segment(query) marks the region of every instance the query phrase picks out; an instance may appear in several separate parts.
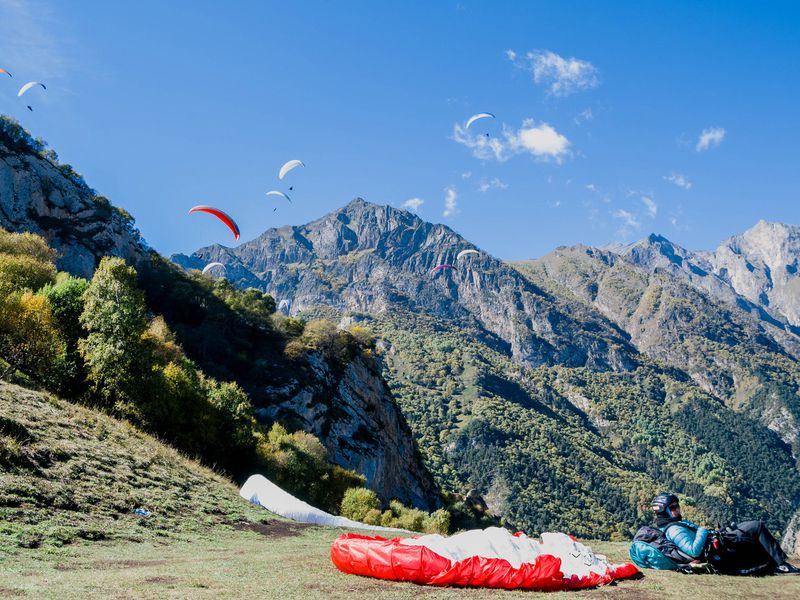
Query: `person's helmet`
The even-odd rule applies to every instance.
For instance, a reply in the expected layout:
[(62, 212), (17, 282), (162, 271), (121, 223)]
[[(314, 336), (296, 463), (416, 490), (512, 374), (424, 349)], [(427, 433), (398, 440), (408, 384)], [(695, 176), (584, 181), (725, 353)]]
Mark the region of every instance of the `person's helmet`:
[(678, 499), (674, 494), (667, 492), (662, 492), (654, 498), (651, 504), (651, 509), (655, 512), (657, 516), (672, 517), (669, 506), (680, 501)]

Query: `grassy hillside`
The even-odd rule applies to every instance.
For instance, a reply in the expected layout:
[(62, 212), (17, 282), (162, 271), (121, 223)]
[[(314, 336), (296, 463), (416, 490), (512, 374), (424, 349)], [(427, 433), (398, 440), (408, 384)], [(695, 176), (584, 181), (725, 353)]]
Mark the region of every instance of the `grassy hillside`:
[[(191, 533), (199, 534), (230, 529), (244, 522), (259, 523), (270, 514), (239, 499), (235, 485), (126, 423), (89, 409), (43, 394), (0, 382), (0, 552), (18, 552), (20, 548), (54, 547), (81, 540), (102, 540), (165, 541)], [(131, 512), (139, 506), (154, 513), (148, 518), (138, 517)]]

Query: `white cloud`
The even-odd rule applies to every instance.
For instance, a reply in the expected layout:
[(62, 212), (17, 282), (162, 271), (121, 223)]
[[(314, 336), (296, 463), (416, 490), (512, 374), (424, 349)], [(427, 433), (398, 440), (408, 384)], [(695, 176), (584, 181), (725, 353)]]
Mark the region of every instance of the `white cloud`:
[(457, 122), (454, 126), (453, 140), (471, 149), (474, 157), (484, 160), (493, 158), (501, 162), (507, 160), (510, 156), (505, 144), (498, 138), (494, 137), (488, 137), (481, 135), (475, 135)]
[(516, 154), (529, 153), (539, 160), (547, 161), (552, 160), (561, 163), (570, 153), (570, 142), (565, 136), (557, 132), (553, 127), (546, 123), (537, 124), (531, 119), (525, 119), (518, 131), (513, 131), (504, 124), (502, 133), (502, 137), (488, 137), (474, 134), (459, 123), (455, 123), (453, 139), (457, 142), (471, 149), (474, 157), (484, 160), (494, 159), (500, 162), (504, 162)]
[(598, 69), (591, 62), (573, 58), (565, 58), (549, 50), (527, 52), (524, 59), (517, 60), (517, 54), (512, 50), (508, 50), (505, 55), (518, 67), (530, 71), (536, 84), (545, 85), (549, 94), (560, 97), (569, 95), (582, 90), (594, 88), (599, 85)]
[(559, 161), (568, 151), (570, 144), (568, 139), (546, 123), (534, 126), (533, 121), (529, 121), (518, 131), (515, 137), (508, 138), (512, 147), (526, 150), (535, 156), (541, 158), (554, 158)]
[(613, 214), (614, 218), (623, 221), (617, 232), (618, 235), (623, 238), (627, 238), (632, 232), (638, 230), (641, 226), (641, 224), (631, 212), (622, 209), (618, 209)]
[(471, 178), (472, 174), (472, 171), (462, 172), (461, 177), (463, 179), (467, 179)]
[(424, 205), (424, 200), (418, 197), (414, 197), (407, 200), (402, 204), (402, 207), (411, 212), (416, 212), (423, 203)]
[(668, 176), (664, 176), (663, 179), (667, 181), (672, 183), (677, 186), (687, 190), (691, 189), (692, 185), (693, 185), (691, 181), (682, 174), (672, 173)]
[(451, 185), (445, 189), (445, 208), (443, 212), (443, 217), (450, 217), (458, 214), (459, 210), (457, 206), (457, 201), (458, 195), (455, 186)]
[(599, 193), (599, 191), (595, 184), (591, 183), (586, 185), (585, 186), (586, 189), (596, 193)]
[(505, 183), (498, 178), (489, 179), (482, 179), (477, 189), (482, 193), (488, 192), (489, 190), (506, 189), (508, 188), (508, 184)]
[(726, 129), (719, 127), (713, 127), (711, 128), (707, 128), (702, 131), (698, 139), (696, 146), (696, 151), (703, 151), (720, 146), (726, 134)]
[(648, 214), (651, 218), (655, 218), (657, 214), (658, 207), (655, 201), (649, 196), (643, 195), (641, 198), (642, 203), (645, 205)]
[(594, 116), (591, 108), (587, 108), (581, 112), (576, 115), (573, 120), (576, 125), (579, 125), (585, 122), (591, 121)]

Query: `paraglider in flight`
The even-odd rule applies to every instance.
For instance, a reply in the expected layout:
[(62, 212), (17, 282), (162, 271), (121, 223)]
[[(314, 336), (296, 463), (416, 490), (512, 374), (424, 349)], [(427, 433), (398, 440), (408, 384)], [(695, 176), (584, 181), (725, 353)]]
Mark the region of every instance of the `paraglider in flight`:
[(226, 266), (222, 263), (218, 262), (214, 262), (207, 264), (202, 270), (202, 274), (206, 274), (207, 273), (212, 269), (216, 267), (221, 267), (224, 271)]
[(453, 265), (448, 264), (444, 264), (434, 267), (431, 271), (432, 275), (439, 271), (447, 269), (451, 269), (455, 270), (457, 268)]
[(487, 118), (496, 118), (494, 114), (490, 113), (479, 113), (470, 117), (467, 121), (465, 128), (469, 128), (471, 124), (480, 119)]
[(474, 249), (468, 249), (459, 252), (456, 257), (456, 260), (460, 260), (463, 256), (470, 254), (480, 254), (480, 252)]
[(279, 179), (282, 180), (286, 174), (295, 168), (299, 166), (306, 167), (302, 161), (294, 159), (287, 162), (280, 168), (279, 175)]
[(45, 90), (47, 89), (45, 85), (39, 82), (32, 81), (23, 85), (20, 89), (18, 93), (18, 97), (22, 96), (28, 91), (32, 88), (36, 86), (41, 86)]
[(12, 77), (11, 73), (9, 72), (5, 69), (0, 68), (0, 73), (4, 73), (8, 75), (10, 77)]
[(288, 195), (280, 191), (273, 190), (266, 193), (267, 196), (277, 196), (285, 198), (285, 199), (291, 203), (291, 200)]
[(224, 212), (216, 208), (202, 205), (198, 205), (190, 209), (189, 214), (196, 212), (204, 212), (217, 217), (226, 225), (230, 228), (233, 233), (236, 240), (239, 240), (240, 234), (238, 226), (232, 218)]

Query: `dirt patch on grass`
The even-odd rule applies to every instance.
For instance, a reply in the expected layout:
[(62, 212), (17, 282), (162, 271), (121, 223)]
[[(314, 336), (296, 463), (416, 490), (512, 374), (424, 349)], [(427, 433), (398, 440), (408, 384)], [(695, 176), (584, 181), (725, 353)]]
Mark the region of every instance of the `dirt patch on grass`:
[(173, 585), (178, 584), (181, 580), (177, 577), (171, 576), (156, 576), (154, 577), (150, 577), (143, 580), (144, 583), (153, 584), (169, 585)]
[(267, 537), (273, 538), (292, 537), (297, 535), (304, 529), (310, 527), (310, 525), (301, 523), (290, 523), (282, 521), (270, 521), (265, 523), (237, 522), (232, 524), (233, 528), (239, 531), (252, 531)]
[(0, 597), (4, 598), (9, 597), (21, 597), (26, 595), (26, 591), (9, 588), (0, 587)]
[(106, 569), (121, 568), (144, 568), (170, 564), (178, 562), (185, 562), (185, 561), (162, 559), (154, 559), (150, 560), (127, 560), (97, 561), (91, 566), (94, 568), (102, 568)]

